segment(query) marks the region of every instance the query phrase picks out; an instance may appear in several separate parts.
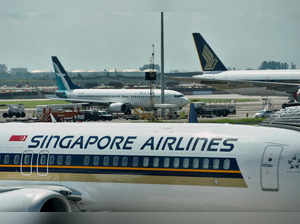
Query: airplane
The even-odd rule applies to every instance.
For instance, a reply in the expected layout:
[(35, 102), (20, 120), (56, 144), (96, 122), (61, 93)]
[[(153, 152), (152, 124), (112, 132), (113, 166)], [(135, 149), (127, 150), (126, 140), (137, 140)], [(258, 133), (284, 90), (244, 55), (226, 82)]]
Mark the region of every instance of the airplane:
[(239, 84), (245, 83), (252, 84), (256, 86), (266, 87), (270, 89), (282, 91), (287, 93), (293, 97), (295, 101), (300, 101), (300, 70), (232, 70), (228, 70), (200, 33), (193, 33), (193, 37), (196, 47), (202, 69), (204, 71), (202, 75), (198, 75), (192, 76), (193, 80), (197, 79), (204, 83), (213, 85), (214, 84), (226, 83), (227, 84), (234, 84), (233, 88), (238, 88)]
[(0, 211), (26, 212), (115, 211), (183, 211), (187, 212), (208, 211), (300, 211), (300, 187), (300, 134), (299, 130), (271, 127), (223, 124), (169, 123), (26, 123), (3, 123), (0, 127)]
[[(52, 60), (58, 88), (56, 92), (56, 96), (61, 99), (73, 102), (88, 103), (104, 104), (108, 105), (108, 110), (112, 112), (122, 112), (126, 114), (130, 114), (131, 108), (140, 107), (146, 109), (151, 108), (151, 102), (150, 89), (81, 89), (80, 87), (73, 83), (62, 65), (56, 56), (52, 56)], [(165, 90), (165, 101), (168, 105), (166, 106), (172, 106), (177, 108), (181, 108), (190, 101), (182, 94), (176, 91), (170, 90)], [(154, 106), (158, 105), (158, 107), (161, 106), (160, 101), (161, 89), (153, 89), (153, 102)]]

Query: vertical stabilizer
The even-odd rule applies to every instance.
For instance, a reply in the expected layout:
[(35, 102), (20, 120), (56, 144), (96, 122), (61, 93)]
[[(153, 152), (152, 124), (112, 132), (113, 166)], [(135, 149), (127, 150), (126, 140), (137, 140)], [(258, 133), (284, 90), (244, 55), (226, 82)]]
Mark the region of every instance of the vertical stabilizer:
[(73, 83), (65, 70), (60, 62), (56, 56), (52, 56), (52, 61), (54, 69), (54, 70), (56, 77), (56, 81), (58, 88), (58, 90), (67, 90), (76, 89), (80, 88), (80, 87)]
[(201, 66), (202, 66), (203, 71), (225, 71), (227, 70), (223, 63), (221, 61), (205, 40), (200, 33), (193, 33), (193, 36), (196, 47), (198, 54)]

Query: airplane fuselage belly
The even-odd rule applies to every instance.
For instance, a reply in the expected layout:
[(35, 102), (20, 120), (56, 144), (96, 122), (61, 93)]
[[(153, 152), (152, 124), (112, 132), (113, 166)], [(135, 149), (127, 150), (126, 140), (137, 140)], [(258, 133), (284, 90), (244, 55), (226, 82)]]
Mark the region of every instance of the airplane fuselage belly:
[[(259, 186), (249, 186), (249, 188), (211, 187), (204, 186), (166, 185), (138, 184), (102, 183), (65, 182), (59, 184), (70, 188), (79, 190), (82, 194), (82, 200), (78, 205), (82, 210), (91, 211), (181, 211), (185, 212), (202, 211), (299, 211), (300, 203), (298, 198), (286, 191), (279, 192), (281, 193), (258, 191)], [(2, 181), (1, 185), (14, 186), (26, 186), (26, 182), (10, 181)], [(32, 185), (57, 185), (57, 182), (45, 182), (35, 181), (27, 184)]]

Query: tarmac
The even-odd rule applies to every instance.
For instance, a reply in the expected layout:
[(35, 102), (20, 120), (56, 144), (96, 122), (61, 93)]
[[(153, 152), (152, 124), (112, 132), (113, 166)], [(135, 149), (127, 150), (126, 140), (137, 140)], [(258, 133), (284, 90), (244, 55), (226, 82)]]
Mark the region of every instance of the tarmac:
[[(257, 101), (243, 102), (235, 102), (236, 108), (237, 113), (234, 115), (230, 115), (226, 118), (238, 119), (239, 118), (253, 117), (255, 113), (265, 108), (263, 104), (265, 96), (250, 96), (235, 94), (213, 94), (211, 95), (187, 95), (186, 97), (190, 99), (196, 98), (211, 99), (254, 99)], [(0, 109), (0, 122), (21, 121), (28, 121), (34, 117), (35, 109), (30, 107), (29, 109), (25, 109), (26, 117), (22, 119), (17, 119), (13, 118), (7, 119), (3, 119), (2, 114), (8, 109)], [(286, 102), (288, 102), (288, 97), (284, 96), (269, 96), (268, 98), (270, 101), (272, 110), (277, 110), (281, 109), (281, 105)], [(114, 119), (113, 122), (137, 122), (134, 121), (123, 119)], [(188, 106), (182, 109), (186, 112), (188, 111)], [(200, 118), (203, 119), (216, 119), (217, 117), (212, 118)], [(42, 100), (40, 99), (32, 99), (34, 101)], [(24, 99), (15, 99), (15, 101), (22, 100)], [(223, 104), (228, 104), (226, 103), (220, 103)], [(182, 121), (177, 120), (181, 123)], [(10, 99), (9, 101), (14, 101)], [(222, 118), (224, 117), (220, 117), (220, 119)], [(142, 122), (144, 121), (137, 121)]]

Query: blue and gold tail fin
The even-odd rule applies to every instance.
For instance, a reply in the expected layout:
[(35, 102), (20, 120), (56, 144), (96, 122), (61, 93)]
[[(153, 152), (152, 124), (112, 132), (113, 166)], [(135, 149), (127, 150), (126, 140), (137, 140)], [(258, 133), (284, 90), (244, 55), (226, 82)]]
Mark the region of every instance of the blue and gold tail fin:
[(225, 71), (227, 70), (223, 63), (221, 61), (205, 40), (200, 33), (193, 33), (193, 36), (196, 47), (198, 54), (201, 66), (202, 66), (203, 71)]
[(62, 65), (56, 56), (52, 56), (52, 61), (56, 78), (56, 82), (58, 87), (58, 90), (66, 90), (79, 89), (80, 87), (73, 83)]

